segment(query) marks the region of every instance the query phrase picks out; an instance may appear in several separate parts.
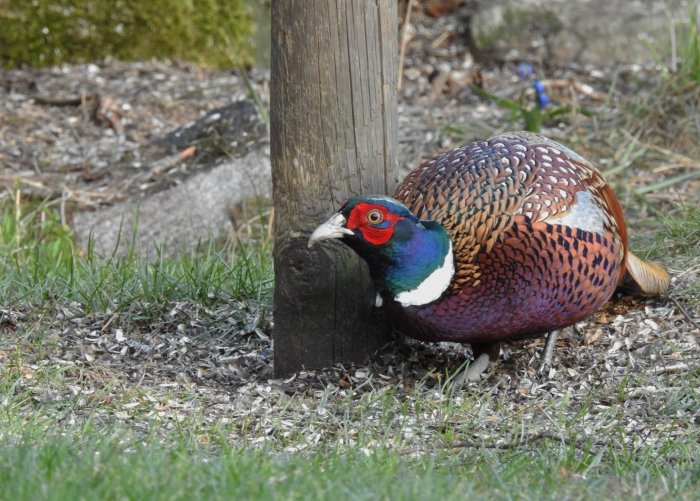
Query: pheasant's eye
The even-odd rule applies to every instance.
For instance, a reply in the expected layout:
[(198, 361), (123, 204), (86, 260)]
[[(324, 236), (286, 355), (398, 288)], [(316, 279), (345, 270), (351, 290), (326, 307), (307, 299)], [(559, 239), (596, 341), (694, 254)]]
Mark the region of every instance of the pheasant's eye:
[(381, 211), (376, 209), (368, 212), (366, 216), (366, 220), (371, 224), (375, 225), (383, 221), (383, 215)]

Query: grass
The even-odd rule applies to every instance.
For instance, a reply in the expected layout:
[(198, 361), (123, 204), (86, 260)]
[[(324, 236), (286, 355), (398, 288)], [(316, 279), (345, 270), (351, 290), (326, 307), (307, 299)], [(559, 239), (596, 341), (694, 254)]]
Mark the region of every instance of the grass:
[(0, 496), (6, 499), (371, 499), (461, 499), (474, 496), (501, 499), (584, 499), (604, 495), (611, 499), (637, 498), (652, 499), (667, 498), (690, 499), (698, 481), (697, 474), (685, 475), (685, 468), (658, 463), (647, 458), (635, 459), (614, 453), (576, 455), (571, 449), (543, 444), (530, 451), (498, 454), (485, 450), (438, 453), (417, 457), (403, 457), (388, 451), (376, 450), (366, 454), (360, 451), (341, 453), (330, 449), (310, 456), (281, 454), (223, 447), (215, 452), (178, 447), (170, 449), (138, 443), (124, 443), (115, 437), (104, 437), (78, 446), (60, 438), (50, 443), (27, 443), (6, 447), (0, 461)]
[[(472, 392), (427, 392), (419, 385), (407, 395), (392, 391), (316, 399), (317, 406), (329, 410), (322, 418), (329, 424), (327, 436), (315, 444), (304, 430), (284, 441), (267, 432), (268, 440), (256, 444), (242, 442), (235, 422), (212, 424), (188, 418), (166, 431), (167, 421), (154, 420), (151, 432), (142, 433), (127, 424), (101, 425), (97, 415), (80, 425), (69, 425), (44, 417), (21, 415), (17, 409), (27, 405), (27, 393), (6, 391), (0, 411), (0, 498), (5, 499), (313, 499), (461, 499), (468, 497), (506, 499), (588, 499), (604, 495), (610, 499), (645, 498), (694, 499), (700, 484), (698, 431), (686, 422), (687, 431), (662, 444), (646, 443), (645, 437), (631, 429), (625, 431), (623, 406), (595, 413), (595, 400), (585, 403), (575, 415), (565, 412), (567, 401), (550, 402), (537, 411), (548, 415), (545, 433), (530, 433), (532, 405), (509, 414), (497, 425), (488, 426), (489, 417), (503, 412), (509, 397), (481, 390)], [(694, 390), (700, 382), (698, 373), (686, 377), (685, 391), (670, 401), (659, 423), (673, 424), (675, 416), (698, 400)], [(576, 439), (590, 418), (608, 423), (608, 435)], [(294, 413), (311, 400), (295, 395), (285, 409)], [(282, 421), (292, 418), (273, 406), (269, 412), (278, 413)], [(413, 424), (413, 431), (432, 435), (426, 440), (409, 432)], [(621, 388), (618, 397), (624, 407), (626, 389)], [(295, 452), (290, 450), (306, 441), (308, 448)], [(361, 430), (349, 441), (347, 430)]]
[(696, 316), (700, 315), (700, 249), (697, 244), (700, 240), (700, 209), (693, 205), (678, 204), (664, 213), (658, 211), (655, 215), (659, 222), (650, 227), (637, 226), (641, 231), (639, 236), (632, 236), (632, 245), (644, 250), (645, 257), (665, 262), (675, 272), (676, 282), (671, 292), (671, 297), (682, 302), (689, 311), (694, 312)]
[[(138, 389), (127, 389), (121, 402), (102, 402), (85, 422), (70, 424), (73, 401), (41, 403), (38, 392), (42, 383), (23, 388), (18, 374), (0, 376), (0, 499), (312, 499), (394, 499), (486, 497), (500, 499), (587, 499), (605, 496), (614, 499), (694, 499), (700, 486), (700, 436), (691, 416), (698, 413), (700, 371), (685, 375), (653, 417), (657, 427), (671, 431), (667, 438), (657, 442), (628, 419), (632, 387), (645, 381), (625, 381), (615, 397), (594, 391), (582, 402), (553, 398), (513, 406), (512, 395), (483, 388), (466, 391), (445, 387), (430, 392), (421, 382), (406, 393), (394, 387), (383, 391), (349, 391), (345, 396), (328, 393), (312, 398), (299, 394), (266, 404), (268, 419), (259, 430), (241, 428), (241, 418), (211, 422), (205, 405), (193, 416), (162, 418), (132, 406), (133, 415), (118, 422), (106, 420), (105, 408), (132, 403)], [(171, 393), (161, 399), (140, 395), (140, 401), (157, 405), (172, 400), (188, 402), (188, 396)], [(583, 432), (595, 420), (605, 432), (592, 435)], [(46, 374), (42, 384), (55, 384), (58, 374)], [(303, 407), (315, 406), (308, 416)], [(606, 409), (600, 409), (600, 402), (609, 401)], [(135, 425), (148, 422), (148, 430)], [(61, 413), (50, 407), (61, 406)]]
[(209, 306), (244, 299), (252, 300), (269, 305), (272, 278), (269, 242), (256, 245), (247, 244), (233, 239), (223, 243), (211, 241), (202, 243), (193, 253), (181, 253), (175, 258), (166, 257), (159, 249), (157, 260), (151, 261), (143, 260), (131, 249), (123, 255), (97, 256), (89, 244), (84, 254), (76, 249), (70, 229), (61, 222), (60, 211), (55, 210), (49, 202), (23, 203), (19, 194), (4, 198), (4, 206), (0, 204), (0, 304), (49, 304), (57, 300), (64, 303), (79, 302), (86, 313), (101, 312), (120, 312), (137, 309), (141, 312), (156, 315), (175, 301), (190, 300)]

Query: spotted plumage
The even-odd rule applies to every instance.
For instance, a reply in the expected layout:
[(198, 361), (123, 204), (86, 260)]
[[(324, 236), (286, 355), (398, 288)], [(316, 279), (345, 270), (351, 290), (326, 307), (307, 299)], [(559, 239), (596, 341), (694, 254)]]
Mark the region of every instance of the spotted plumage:
[[(390, 317), (399, 330), (418, 339), (433, 341), (444, 340), (486, 345), (552, 331), (569, 326), (589, 316), (609, 298), (627, 275), (645, 293), (660, 294), (668, 288), (668, 274), (659, 266), (642, 261), (628, 251), (626, 229), (620, 205), (601, 173), (575, 152), (541, 136), (522, 132), (505, 134), (449, 151), (413, 170), (397, 188), (393, 197), (369, 197), (349, 200), (337, 215), (343, 233), (335, 234), (324, 224), (316, 230), (309, 243), (325, 238), (341, 238), (367, 260), (373, 278)], [(399, 300), (406, 287), (416, 288), (422, 284), (424, 289), (412, 303)]]

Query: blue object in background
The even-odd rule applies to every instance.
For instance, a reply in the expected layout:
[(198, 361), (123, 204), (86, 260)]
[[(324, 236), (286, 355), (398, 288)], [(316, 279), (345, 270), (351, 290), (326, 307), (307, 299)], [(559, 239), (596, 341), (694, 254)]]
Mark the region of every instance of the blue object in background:
[(528, 63), (524, 62), (519, 64), (516, 68), (516, 72), (519, 78), (523, 80), (527, 79), (529, 77), (534, 74), (534, 68)]
[(545, 90), (544, 86), (541, 81), (537, 80), (533, 83), (533, 87), (535, 90), (537, 98), (537, 103), (539, 108), (543, 108), (550, 103), (550, 99)]

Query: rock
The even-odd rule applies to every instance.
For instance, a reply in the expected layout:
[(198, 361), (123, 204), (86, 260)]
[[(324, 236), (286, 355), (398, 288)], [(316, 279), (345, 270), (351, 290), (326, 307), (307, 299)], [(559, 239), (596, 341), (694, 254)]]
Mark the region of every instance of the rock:
[[(230, 215), (231, 209), (254, 197), (271, 198), (271, 172), (269, 146), (266, 127), (250, 102), (242, 101), (214, 110), (198, 120), (179, 128), (154, 142), (149, 148), (171, 153), (196, 145), (199, 162), (221, 157), (221, 148), (225, 148), (230, 161), (211, 167), (206, 166), (175, 184), (140, 199), (130, 198), (122, 202), (90, 212), (76, 212), (73, 216), (73, 225), (80, 243), (84, 245), (92, 238), (94, 248), (99, 254), (124, 253), (133, 242), (136, 251), (145, 256), (155, 256), (158, 247), (167, 252), (189, 250), (203, 240), (223, 235), (232, 229)], [(213, 138), (217, 143), (212, 147)]]
[(84, 244), (92, 237), (95, 250), (104, 255), (116, 250), (118, 254), (125, 252), (132, 238), (134, 222), (138, 221), (136, 229), (135, 250), (146, 256), (154, 256), (158, 245), (169, 251), (186, 250), (196, 246), (198, 242), (213, 236), (222, 235), (232, 228), (228, 212), (235, 204), (254, 196), (271, 197), (271, 185), (269, 145), (263, 144), (244, 155), (210, 170), (194, 175), (175, 187), (156, 193), (140, 201), (128, 201), (94, 212), (77, 212), (73, 221), (79, 240)]
[(588, 63), (605, 66), (621, 63), (653, 62), (657, 58), (670, 59), (670, 28), (674, 18), (682, 27), (682, 20), (688, 18), (687, 8), (682, 0), (582, 0), (575, 2), (564, 0), (495, 0), (487, 2), (475, 2), (475, 10), (471, 16), (471, 32), (476, 49), (482, 54), (482, 59), (490, 57), (507, 60), (532, 59), (533, 52), (542, 62), (559, 65), (573, 62)]

